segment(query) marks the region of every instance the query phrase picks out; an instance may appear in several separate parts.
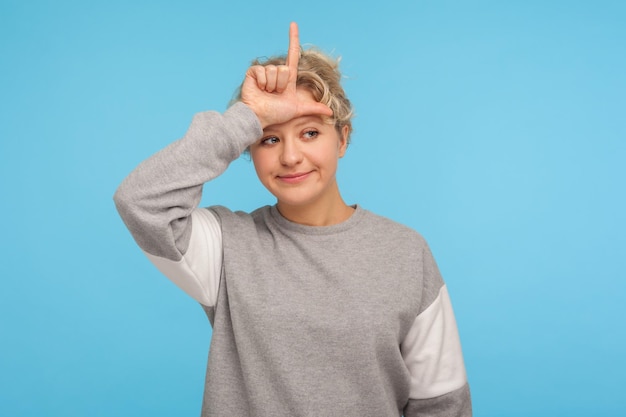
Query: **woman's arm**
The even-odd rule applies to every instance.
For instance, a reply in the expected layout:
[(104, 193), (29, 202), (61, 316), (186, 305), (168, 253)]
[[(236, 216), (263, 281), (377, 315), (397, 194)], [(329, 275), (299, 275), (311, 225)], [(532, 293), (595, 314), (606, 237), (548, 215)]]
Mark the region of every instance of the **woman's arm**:
[(423, 271), (424, 289), (422, 297), (423, 306), (421, 311), (415, 319), (401, 346), (402, 355), (411, 377), (410, 399), (404, 410), (404, 417), (429, 416), (471, 417), (472, 413), (471, 399), (456, 321), (447, 288), (441, 277), (439, 270), (429, 248), (423, 250)]
[(223, 114), (215, 112), (205, 112), (196, 114), (185, 136), (143, 162), (122, 182), (114, 196), (114, 201), (123, 220), (139, 246), (156, 266), (179, 286), (202, 304), (214, 305), (221, 261), (221, 232), (215, 218), (210, 211), (197, 208), (201, 198), (203, 184), (219, 175), (251, 144), (262, 136), (261, 126), (254, 112), (247, 105), (236, 103)]
[(417, 317), (410, 331), (401, 346), (404, 359), (411, 375), (410, 399), (404, 412), (404, 417), (423, 416), (439, 416), (470, 417), (472, 412), (470, 395), (456, 322), (445, 284), (431, 305)]

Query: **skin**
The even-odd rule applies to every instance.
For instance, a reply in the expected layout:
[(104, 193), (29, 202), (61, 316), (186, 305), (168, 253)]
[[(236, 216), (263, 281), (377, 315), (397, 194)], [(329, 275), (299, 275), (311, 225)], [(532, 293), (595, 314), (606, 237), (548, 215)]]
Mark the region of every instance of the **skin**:
[(254, 111), (262, 125), (264, 136), (250, 147), (250, 152), (258, 177), (263, 184), (277, 199), (277, 206), (282, 215), (293, 222), (307, 225), (324, 226), (340, 223), (348, 219), (354, 210), (343, 201), (336, 180), (338, 161), (346, 152), (348, 127), (338, 133), (333, 124), (325, 123), (325, 116), (332, 116), (332, 110), (325, 105), (316, 101), (308, 90), (296, 87), (297, 71), (300, 50), (297, 25), (293, 22), (290, 27), (289, 47), (285, 66), (253, 66), (248, 69), (242, 88), (242, 101)]

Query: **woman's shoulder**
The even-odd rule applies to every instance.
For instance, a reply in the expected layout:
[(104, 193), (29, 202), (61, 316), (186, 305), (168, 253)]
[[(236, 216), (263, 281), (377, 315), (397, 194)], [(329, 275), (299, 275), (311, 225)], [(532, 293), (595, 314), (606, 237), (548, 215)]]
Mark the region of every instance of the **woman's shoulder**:
[(209, 211), (218, 219), (223, 233), (239, 236), (245, 236), (254, 233), (258, 233), (267, 230), (270, 222), (270, 213), (272, 206), (262, 206), (250, 212), (239, 210), (232, 210), (224, 206), (219, 205), (216, 205), (205, 208)]
[(411, 241), (415, 244), (423, 245), (427, 245), (425, 238), (416, 230), (404, 224), (383, 215), (378, 214), (368, 210), (362, 209), (365, 213), (364, 219), (365, 219), (364, 225), (370, 229), (370, 233), (374, 233), (378, 236), (390, 239)]
[(205, 208), (216, 216), (221, 223), (225, 222), (239, 224), (241, 225), (246, 224), (253, 225), (260, 218), (264, 217), (264, 214), (269, 211), (270, 206), (264, 206), (250, 212), (239, 210), (234, 211), (224, 206), (218, 205), (210, 206)]

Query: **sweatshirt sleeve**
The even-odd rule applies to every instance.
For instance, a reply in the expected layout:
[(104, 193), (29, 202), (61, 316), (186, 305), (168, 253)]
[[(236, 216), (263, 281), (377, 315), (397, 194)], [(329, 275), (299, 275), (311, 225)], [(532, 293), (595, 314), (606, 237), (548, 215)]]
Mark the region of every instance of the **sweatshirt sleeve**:
[[(231, 162), (240, 156), (243, 151), (263, 134), (257, 116), (245, 104), (236, 103), (223, 114), (216, 112), (203, 112), (195, 115), (189, 128), (183, 138), (171, 144), (143, 162), (124, 179), (114, 195), (114, 201), (120, 215), (138, 245), (155, 265), (180, 287), (203, 304), (211, 303), (215, 290), (215, 277), (212, 271), (221, 269), (221, 232), (215, 216), (209, 211), (197, 208), (201, 198), (203, 185), (223, 173)], [(207, 262), (205, 249), (209, 249), (213, 255)]]
[(471, 417), (472, 409), (469, 389), (457, 326), (449, 295), (430, 250), (426, 247), (423, 258), (424, 272), (424, 281), (431, 283), (439, 283), (435, 286), (429, 285), (427, 304), (415, 319), (401, 346), (402, 355), (411, 377), (410, 398), (404, 410), (404, 417), (424, 416), (441, 417)]

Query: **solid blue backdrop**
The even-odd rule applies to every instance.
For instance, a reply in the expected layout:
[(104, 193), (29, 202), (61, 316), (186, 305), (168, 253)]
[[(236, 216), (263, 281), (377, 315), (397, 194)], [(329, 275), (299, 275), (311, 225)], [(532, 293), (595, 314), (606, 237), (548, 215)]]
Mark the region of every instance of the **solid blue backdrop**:
[[(316, 2), (109, 1), (105, 2), (0, 0), (0, 174), (4, 231), (0, 249), (2, 285), (0, 293), (0, 416), (197, 416), (199, 412), (211, 328), (200, 307), (160, 275), (141, 254), (115, 211), (111, 197), (119, 182), (142, 160), (183, 134), (194, 112), (225, 109), (251, 58), (285, 52), (289, 21), (299, 22), (302, 43), (312, 43), (342, 58), (346, 89), (356, 108), (354, 140), (340, 166), (339, 181), (346, 200), (416, 228), (428, 239), (448, 284), (456, 311), (477, 416), (614, 416), (626, 413), (623, 376), (626, 372), (625, 290), (626, 68), (626, 3), (619, 1), (391, 1), (361, 5), (324, 0)], [(251, 162), (243, 158), (206, 188), (202, 205), (219, 204), (248, 211), (274, 201), (256, 180)]]

